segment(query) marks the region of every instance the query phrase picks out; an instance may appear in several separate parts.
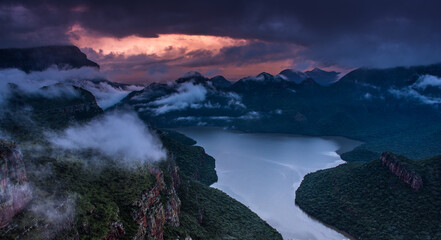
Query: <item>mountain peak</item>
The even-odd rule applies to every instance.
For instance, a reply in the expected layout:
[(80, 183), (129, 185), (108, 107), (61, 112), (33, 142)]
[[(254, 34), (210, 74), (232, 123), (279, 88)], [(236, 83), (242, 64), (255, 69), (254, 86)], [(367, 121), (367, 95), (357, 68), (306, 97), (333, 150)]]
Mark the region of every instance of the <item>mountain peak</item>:
[(298, 84), (307, 78), (306, 74), (302, 72), (293, 70), (294, 69), (285, 69), (279, 73), (279, 77), (280, 76), (285, 79), (286, 77), (286, 80), (292, 81)]
[(262, 80), (260, 81), (267, 80), (271, 80), (273, 77), (274, 76), (266, 72), (263, 72), (259, 74), (255, 77), (258, 80)]
[(330, 85), (338, 80), (338, 76), (339, 72), (333, 71), (326, 71), (316, 67), (313, 70), (309, 71), (305, 71), (304, 74), (308, 77), (314, 79), (317, 83), (321, 85), (326, 86)]
[(183, 74), (180, 78), (195, 78), (204, 77), (200, 72), (194, 71), (190, 71), (188, 72)]
[(180, 84), (182, 83), (191, 82), (194, 84), (206, 84), (209, 79), (204, 76), (200, 73), (196, 71), (190, 71), (181, 76), (180, 78), (176, 80), (176, 83)]
[(310, 71), (313, 72), (327, 72), (323, 70), (317, 67), (316, 67), (312, 70)]
[(218, 75), (208, 80), (217, 88), (226, 88), (232, 85), (233, 84), (224, 77), (220, 75)]

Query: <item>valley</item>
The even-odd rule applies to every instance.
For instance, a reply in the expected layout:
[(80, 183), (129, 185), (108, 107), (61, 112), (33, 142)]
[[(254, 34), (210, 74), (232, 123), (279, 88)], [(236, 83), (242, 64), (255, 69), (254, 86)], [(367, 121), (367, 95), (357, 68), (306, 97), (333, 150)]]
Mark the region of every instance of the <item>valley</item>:
[[(336, 81), (337, 73), (318, 69), (302, 72), (285, 70), (275, 76), (265, 72), (232, 82), (221, 76), (207, 77), (197, 72), (190, 72), (170, 83), (152, 83), (147, 86), (113, 83), (99, 72), (99, 65), (92, 62), (74, 45), (6, 51), (9, 63), (0, 72), (2, 110), (0, 116), (2, 200), (0, 237), (7, 239), (60, 238), (90, 239), (299, 239), (340, 239), (345, 237), (334, 229), (350, 234), (354, 239), (404, 239), (408, 237), (434, 239), (439, 237), (439, 222), (435, 221), (440, 197), (437, 186), (439, 157), (432, 157), (441, 153), (441, 128), (439, 108), (441, 101), (441, 64), (383, 69), (355, 69)], [(43, 59), (33, 67), (34, 56)], [(51, 59), (54, 51), (62, 53)]]
[(126, 1), (88, 0), (0, 0), (0, 240), (416, 240), (441, 240), (441, 30), (441, 0), (383, 0), (358, 1), (338, 0), (258, 0)]
[(342, 139), (338, 142), (331, 138), (326, 139), (282, 134), (255, 134), (224, 130), (220, 128), (209, 128), (199, 127), (176, 129), (180, 132), (196, 140), (198, 145), (202, 146), (211, 155), (216, 158), (216, 171), (218, 175), (218, 181), (210, 186), (223, 191), (248, 207), (282, 234), (285, 239), (319, 239), (340, 240), (346, 237), (338, 233), (307, 216), (301, 209), (294, 205), (295, 193), (305, 174), (322, 169), (331, 168), (344, 163), (336, 153), (342, 144), (353, 148), (359, 144), (355, 141)]

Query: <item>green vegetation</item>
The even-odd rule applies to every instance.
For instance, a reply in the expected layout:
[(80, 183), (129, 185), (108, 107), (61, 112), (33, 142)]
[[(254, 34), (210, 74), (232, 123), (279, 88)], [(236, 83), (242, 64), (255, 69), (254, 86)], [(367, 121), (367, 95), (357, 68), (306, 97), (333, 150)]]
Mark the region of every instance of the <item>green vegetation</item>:
[(332, 169), (322, 170), (306, 175), (296, 194), (296, 203), (307, 213), (323, 222), (346, 232), (359, 239), (441, 239), (441, 224), (440, 220), (441, 206), (441, 156), (416, 161), (410, 160), (402, 156), (398, 156), (400, 163), (408, 169), (416, 171), (422, 176), (424, 187), (416, 192), (409, 185), (403, 182), (378, 160), (365, 163), (360, 162), (344, 164)]
[(161, 129), (163, 135), (180, 143), (191, 146), (195, 145), (197, 142), (193, 139), (185, 135), (173, 130)]
[(205, 151), (202, 147), (198, 146), (190, 146), (182, 144), (174, 140), (169, 138), (162, 135), (161, 140), (164, 145), (168, 151), (172, 154), (172, 157), (176, 163), (180, 168), (180, 170), (183, 174), (201, 182), (207, 185), (210, 185), (218, 181), (217, 175), (215, 169), (215, 159), (205, 153)]
[(352, 151), (343, 153), (340, 157), (347, 162), (361, 161), (365, 161), (367, 162), (376, 159), (380, 156), (380, 153), (375, 152), (365, 149), (362, 148), (364, 147), (358, 147), (353, 150)]
[[(13, 239), (18, 236), (23, 239), (50, 238), (52, 233), (41, 226), (47, 225), (53, 228), (59, 224), (64, 226), (56, 231), (57, 238), (71, 238), (76, 236), (80, 239), (103, 239), (109, 231), (110, 224), (114, 222), (121, 222), (126, 232), (125, 239), (130, 239), (137, 233), (139, 225), (132, 218), (133, 202), (141, 198), (142, 193), (150, 190), (155, 183), (155, 178), (149, 173), (147, 165), (140, 165), (129, 169), (125, 166), (119, 166), (115, 160), (90, 151), (83, 152), (67, 153), (53, 157), (50, 148), (36, 151), (28, 146), (22, 145), (29, 181), (34, 187), (34, 200), (31, 206), (47, 206), (43, 203), (53, 202), (70, 204), (74, 211), (70, 217), (68, 210), (52, 209), (47, 209), (66, 216), (61, 222), (54, 222), (55, 219), (49, 219), (30, 210), (26, 210), (16, 217), (13, 223), (16, 227), (6, 232), (0, 231), (1, 239)], [(184, 145), (173, 140), (162, 137), (166, 146), (174, 156), (180, 155), (186, 161), (175, 161), (181, 164), (191, 164), (192, 168), (181, 165), (181, 180), (182, 184), (178, 191), (178, 195), (182, 203), (182, 207), (179, 216), (181, 224), (179, 228), (165, 225), (164, 231), (165, 239), (172, 239), (177, 236), (191, 236), (195, 239), (281, 239), (281, 235), (245, 206), (218, 190), (209, 187), (195, 180), (193, 176), (199, 176), (199, 180), (204, 183), (210, 184), (217, 178), (214, 168), (214, 159), (205, 154), (202, 148)], [(174, 162), (170, 159), (154, 165), (163, 169), (166, 185), (170, 186), (171, 178), (166, 168)], [(27, 234), (22, 234), (34, 224), (39, 225)], [(203, 169), (213, 175), (201, 174), (195, 174)], [(161, 196), (161, 202), (166, 202), (166, 196)], [(186, 177), (185, 168), (188, 173), (193, 178)], [(200, 161), (202, 157), (209, 160)], [(201, 216), (202, 221), (198, 222)]]
[[(150, 191), (155, 185), (157, 179), (148, 171), (152, 166), (163, 170), (166, 189), (170, 189), (173, 180), (167, 167), (177, 165), (180, 169), (181, 185), (177, 192), (182, 204), (179, 227), (173, 227), (166, 223), (164, 227), (165, 240), (190, 236), (194, 239), (281, 239), (281, 235), (245, 206), (218, 190), (207, 186), (217, 181), (214, 158), (206, 154), (202, 147), (192, 146), (195, 141), (177, 132), (156, 130), (169, 154), (168, 159), (157, 163), (140, 164), (129, 167), (121, 163), (121, 159), (108, 157), (96, 151), (91, 150), (77, 151), (60, 151), (53, 149), (44, 139), (43, 131), (50, 129), (61, 130), (71, 124), (78, 124), (100, 115), (103, 111), (94, 103), (91, 108), (70, 112), (59, 111), (66, 107), (95, 102), (93, 96), (85, 90), (76, 89), (82, 93), (79, 98), (65, 99), (59, 98), (53, 100), (36, 97), (18, 95), (11, 99), (11, 106), (16, 106), (17, 111), (6, 114), (0, 121), (1, 129), (11, 135), (23, 152), (28, 180), (33, 189), (33, 199), (26, 210), (15, 216), (9, 226), (0, 230), (0, 239), (102, 239), (109, 233), (111, 224), (117, 222), (122, 224), (126, 233), (123, 239), (133, 239), (140, 226), (133, 218), (133, 213), (139, 210), (132, 204), (136, 201), (143, 199), (143, 193)], [(166, 204), (169, 198), (168, 192), (162, 190), (159, 194), (162, 205)], [(31, 105), (34, 110), (22, 115), (20, 111), (27, 105)], [(23, 115), (25, 121), (19, 121)]]
[(224, 239), (263, 240), (272, 239), (270, 240), (282, 239), (281, 235), (255, 214), (244, 205), (238, 202), (221, 191), (204, 185), (187, 177), (182, 177), (183, 184), (179, 190), (178, 194), (183, 203), (180, 216), (181, 226), (178, 228), (168, 228), (165, 238), (170, 239), (177, 235), (184, 236), (189, 235), (194, 239), (208, 239), (219, 240)]
[[(61, 224), (66, 231), (59, 233), (67, 238), (76, 235), (81, 239), (103, 239), (109, 231), (110, 223), (118, 221), (122, 222), (128, 236), (133, 236), (139, 227), (130, 214), (132, 210), (131, 204), (140, 197), (143, 192), (151, 189), (154, 183), (154, 177), (149, 173), (146, 165), (129, 169), (120, 166), (111, 159), (107, 159), (97, 153), (92, 153), (96, 158), (100, 158), (105, 164), (100, 166), (88, 161), (87, 155), (76, 154), (69, 159), (58, 159), (48, 156), (40, 156), (34, 157), (24, 150), (24, 158), (28, 171), (28, 177), (35, 190), (31, 206), (47, 207), (47, 203), (68, 203), (74, 212), (70, 217), (55, 209), (44, 209), (55, 215), (64, 215), (53, 218), (36, 214), (30, 210), (20, 215), (15, 221), (19, 226), (12, 231), (0, 234), (3, 237), (12, 239), (36, 222), (42, 225), (47, 224), (51, 227)], [(29, 234), (33, 237), (24, 235), (23, 238), (38, 239), (47, 238), (49, 233), (44, 229), (37, 229)], [(60, 223), (54, 221), (63, 219)]]

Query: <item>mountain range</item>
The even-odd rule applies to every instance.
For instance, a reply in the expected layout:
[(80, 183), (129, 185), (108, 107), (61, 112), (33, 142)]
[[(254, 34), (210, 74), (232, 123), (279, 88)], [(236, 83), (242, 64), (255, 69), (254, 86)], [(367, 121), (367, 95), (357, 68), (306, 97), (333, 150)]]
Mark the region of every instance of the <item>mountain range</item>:
[[(408, 237), (435, 239), (441, 234), (434, 224), (426, 231), (421, 224), (431, 220), (417, 213), (418, 206), (408, 206), (415, 199), (438, 202), (440, 197), (435, 183), (438, 175), (439, 157), (432, 157), (441, 153), (441, 114), (439, 110), (441, 102), (441, 64), (380, 69), (358, 68), (338, 79), (339, 73), (315, 69), (303, 72), (285, 70), (275, 76), (264, 72), (232, 82), (221, 76), (209, 78), (197, 72), (191, 72), (170, 83), (152, 83), (145, 87), (113, 83), (98, 74), (98, 65), (87, 59), (78, 48), (71, 46), (28, 49), (14, 49), (0, 50), (0, 66), (2, 75), (0, 104), (5, 104), (0, 116), (1, 135), (18, 142), (17, 146), (6, 141), (2, 144), (8, 153), (21, 148), (27, 168), (27, 181), (38, 187), (33, 202), (40, 203), (58, 196), (65, 202), (76, 202), (77, 208), (65, 227), (56, 232), (56, 236), (80, 236), (83, 240), (93, 233), (95, 237), (110, 239), (149, 236), (158, 239), (175, 236), (208, 239), (238, 238), (243, 239), (281, 239), (278, 233), (244, 206), (217, 190), (207, 187), (216, 181), (215, 160), (209, 156), (189, 138), (167, 129), (188, 126), (217, 126), (249, 132), (270, 132), (300, 134), (315, 136), (343, 136), (363, 141), (362, 145), (340, 156), (348, 163), (336, 168), (309, 174), (298, 189), (296, 203), (309, 214), (360, 239), (376, 239), (380, 236), (400, 236), (395, 233), (409, 231)], [(112, 126), (115, 130), (129, 127), (113, 124), (130, 121), (138, 124), (138, 117), (159, 139), (144, 142), (161, 142), (167, 151), (165, 160), (145, 165), (135, 165), (135, 171), (119, 166), (117, 157), (103, 153), (102, 145), (81, 150), (71, 149), (61, 152), (49, 144), (51, 137), (77, 129), (81, 132), (92, 132), (99, 137), (100, 126)], [(48, 220), (32, 211), (17, 208), (18, 217), (1, 220), (2, 225), (15, 227), (0, 229), (0, 236), (10, 238), (18, 236), (36, 222), (38, 227), (29, 234), (49, 234), (43, 226)], [(385, 203), (404, 207), (393, 207), (397, 217), (375, 222), (376, 217), (390, 215), (387, 208), (375, 208), (375, 215), (367, 215), (372, 205)], [(96, 158), (110, 162), (99, 171), (89, 171), (90, 161)], [(43, 166), (48, 166), (54, 178), (38, 178)], [(407, 183), (415, 177), (421, 180), (421, 188), (416, 189)], [(18, 164), (16, 159), (2, 154), (2, 163)], [(376, 198), (366, 204), (367, 198), (353, 194), (354, 190)], [(112, 113), (136, 112), (121, 120)], [(346, 199), (341, 210), (330, 203), (337, 200)], [(437, 211), (438, 207), (428, 204), (420, 205), (427, 211)], [(53, 76), (52, 71), (65, 77), (61, 80), (47, 81)], [(25, 84), (15, 76), (21, 76), (30, 81)], [(130, 182), (134, 187), (130, 189), (123, 188)], [(144, 132), (144, 127), (130, 133)], [(402, 218), (419, 220), (402, 222)], [(55, 183), (48, 184), (50, 179), (56, 179)], [(327, 186), (338, 181), (337, 186)], [(236, 219), (250, 219), (245, 222)]]
[[(154, 83), (139, 91), (131, 92), (115, 108), (127, 107), (136, 110), (141, 118), (150, 123), (161, 128), (191, 126), (220, 126), (244, 131), (293, 133), (322, 136), (331, 135), (345, 136), (366, 142), (351, 153), (343, 155), (344, 159), (350, 161), (370, 160), (384, 151), (389, 150), (414, 158), (430, 157), (441, 152), (440, 140), (433, 134), (441, 130), (439, 107), (441, 100), (441, 65), (402, 67), (387, 69), (357, 69), (347, 74), (338, 81), (328, 86), (322, 86), (310, 77), (298, 83), (281, 76), (261, 73), (254, 77), (247, 77), (230, 84), (221, 77), (207, 78), (198, 73), (189, 74), (169, 84)], [(221, 78), (223, 84), (213, 83)]]

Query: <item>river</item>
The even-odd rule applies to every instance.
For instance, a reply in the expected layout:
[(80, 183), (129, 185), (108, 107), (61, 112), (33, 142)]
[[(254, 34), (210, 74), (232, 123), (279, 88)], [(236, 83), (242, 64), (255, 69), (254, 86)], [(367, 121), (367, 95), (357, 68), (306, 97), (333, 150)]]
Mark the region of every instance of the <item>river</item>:
[(227, 130), (219, 128), (193, 127), (180, 129), (178, 131), (196, 140), (198, 145), (204, 147), (207, 153), (216, 159), (216, 169), (219, 179), (212, 187), (220, 189), (248, 207), (281, 233), (284, 239), (307, 240), (339, 240), (346, 239), (343, 235), (310, 218), (299, 208), (294, 203), (295, 191), (299, 186), (304, 176), (308, 173), (323, 169), (330, 168), (344, 163), (336, 152), (347, 151), (357, 146), (360, 142), (340, 137), (310, 137), (295, 135), (263, 133), (245, 133)]

